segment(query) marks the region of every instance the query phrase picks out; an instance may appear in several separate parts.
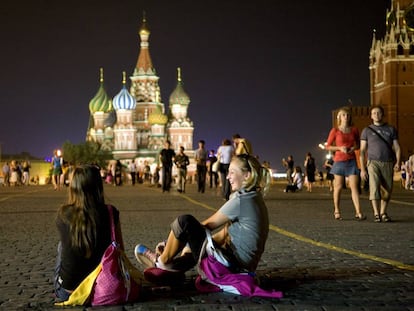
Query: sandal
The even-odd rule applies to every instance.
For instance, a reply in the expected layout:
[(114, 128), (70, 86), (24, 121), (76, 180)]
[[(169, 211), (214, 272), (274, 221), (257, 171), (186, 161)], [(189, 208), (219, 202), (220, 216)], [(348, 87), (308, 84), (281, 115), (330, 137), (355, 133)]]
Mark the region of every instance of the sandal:
[(361, 221), (366, 220), (366, 216), (361, 213), (356, 215), (355, 214), (355, 219), (359, 221)]
[(390, 222), (391, 220), (389, 217), (386, 213), (385, 213), (381, 215), (381, 220), (384, 222)]
[(339, 212), (335, 212), (334, 215), (335, 220), (342, 220), (341, 214)]
[(381, 219), (379, 215), (377, 214), (378, 215), (374, 215), (374, 222), (378, 222), (376, 223), (381, 222)]

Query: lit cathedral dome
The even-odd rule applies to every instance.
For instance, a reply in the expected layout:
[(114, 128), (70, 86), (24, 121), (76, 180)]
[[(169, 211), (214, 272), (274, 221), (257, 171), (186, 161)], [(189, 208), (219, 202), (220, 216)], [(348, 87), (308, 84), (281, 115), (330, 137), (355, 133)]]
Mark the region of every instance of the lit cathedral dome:
[(96, 94), (91, 100), (89, 103), (89, 109), (91, 113), (92, 114), (96, 112), (106, 112), (104, 113), (111, 111), (112, 109), (111, 101), (105, 90), (104, 85), (103, 72), (103, 68), (100, 68), (100, 86), (97, 93)]
[(157, 107), (148, 117), (148, 122), (152, 125), (157, 124), (161, 125), (165, 125), (168, 121), (168, 119), (167, 115), (163, 114), (161, 111), (160, 107)]
[(188, 106), (190, 102), (190, 99), (188, 95), (184, 90), (182, 81), (181, 76), (181, 69), (177, 67), (177, 85), (176, 87), (171, 94), (169, 98), (170, 107), (171, 106), (176, 105), (179, 105)]
[(123, 87), (121, 91), (113, 98), (113, 106), (115, 110), (119, 110), (123, 109), (128, 110), (132, 110), (136, 108), (136, 101), (134, 97), (130, 94), (126, 88), (126, 75), (124, 71), (123, 73), (123, 79), (122, 84), (123, 82)]

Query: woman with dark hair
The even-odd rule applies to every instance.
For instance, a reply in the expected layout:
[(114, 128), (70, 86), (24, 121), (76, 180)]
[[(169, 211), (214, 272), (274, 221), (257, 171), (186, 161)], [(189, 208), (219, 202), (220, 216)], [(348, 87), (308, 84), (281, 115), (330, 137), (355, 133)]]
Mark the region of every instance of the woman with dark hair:
[[(99, 169), (95, 166), (90, 165), (86, 165), (75, 168), (70, 183), (68, 193), (68, 202), (59, 208), (56, 220), (56, 224), (59, 234), (60, 241), (58, 245), (58, 253), (55, 271), (54, 286), (56, 296), (60, 300), (67, 300), (72, 292), (81, 282), (85, 277), (97, 267), (106, 249), (111, 243), (111, 228), (108, 207), (105, 203), (104, 197), (103, 184)], [(121, 249), (124, 249), (119, 218), (119, 211), (114, 207), (112, 207), (116, 240), (119, 244)]]

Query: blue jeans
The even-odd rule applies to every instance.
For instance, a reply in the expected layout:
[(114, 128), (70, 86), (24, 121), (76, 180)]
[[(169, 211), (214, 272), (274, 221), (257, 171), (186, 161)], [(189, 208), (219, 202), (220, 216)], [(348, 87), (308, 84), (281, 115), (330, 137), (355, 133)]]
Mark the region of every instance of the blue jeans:
[(63, 288), (62, 285), (63, 281), (60, 277), (59, 273), (61, 264), (61, 260), (62, 250), (61, 242), (58, 243), (56, 262), (54, 273), (54, 290), (55, 294), (58, 299), (58, 300), (65, 301), (69, 298), (70, 294), (70, 292)]

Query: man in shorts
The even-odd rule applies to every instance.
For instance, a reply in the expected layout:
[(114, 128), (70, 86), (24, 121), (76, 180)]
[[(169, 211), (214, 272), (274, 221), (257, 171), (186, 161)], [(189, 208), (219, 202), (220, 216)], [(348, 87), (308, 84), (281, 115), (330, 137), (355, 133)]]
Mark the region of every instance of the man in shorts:
[(393, 126), (389, 125), (383, 121), (384, 113), (383, 107), (379, 106), (372, 106), (370, 110), (371, 116), (373, 123), (362, 131), (361, 136), (360, 150), (361, 178), (365, 180), (369, 179), (369, 187), (370, 193), (369, 198), (372, 204), (375, 222), (390, 222), (391, 220), (387, 213), (387, 207), (390, 200), (393, 186), (393, 182), (394, 170), (399, 171), (399, 166), (401, 154), (397, 131)]

